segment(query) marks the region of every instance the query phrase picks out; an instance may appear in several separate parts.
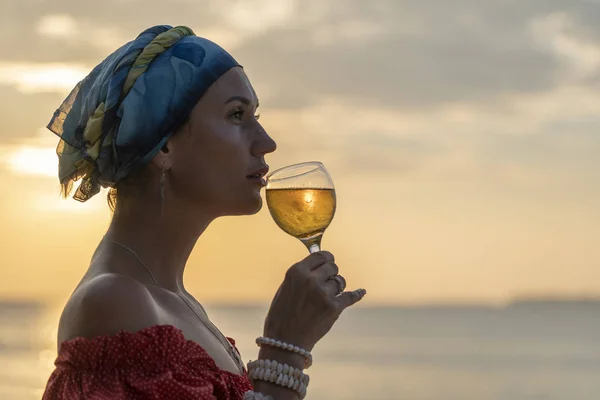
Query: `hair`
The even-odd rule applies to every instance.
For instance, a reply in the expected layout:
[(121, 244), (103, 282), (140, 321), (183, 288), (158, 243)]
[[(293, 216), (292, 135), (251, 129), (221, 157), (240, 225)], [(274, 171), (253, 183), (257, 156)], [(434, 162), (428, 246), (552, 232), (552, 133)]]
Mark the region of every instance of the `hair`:
[[(140, 197), (144, 195), (151, 179), (150, 169), (148, 165), (144, 165), (136, 170), (132, 171), (126, 178), (119, 182), (114, 187), (110, 187), (107, 194), (107, 201), (110, 211), (114, 213), (128, 207), (131, 203), (132, 199)], [(60, 193), (62, 198), (68, 198), (73, 190), (73, 180), (69, 180), (68, 182), (62, 183)]]
[(132, 201), (145, 195), (152, 178), (150, 171), (149, 165), (145, 165), (131, 172), (131, 173), (114, 187), (109, 188), (107, 195), (107, 201), (109, 208), (113, 213), (121, 211), (128, 208), (132, 203)]
[[(119, 182), (114, 187), (110, 187), (107, 194), (107, 202), (110, 210), (113, 214), (127, 208), (131, 204), (131, 200), (140, 197), (144, 195), (153, 176), (150, 171), (151, 163), (140, 166)], [(69, 181), (61, 184), (61, 196), (66, 199), (72, 191), (74, 180)], [(190, 115), (188, 115), (180, 127), (187, 125), (189, 123)], [(161, 150), (165, 152), (169, 151), (166, 143)], [(180, 129), (178, 128), (176, 132)]]

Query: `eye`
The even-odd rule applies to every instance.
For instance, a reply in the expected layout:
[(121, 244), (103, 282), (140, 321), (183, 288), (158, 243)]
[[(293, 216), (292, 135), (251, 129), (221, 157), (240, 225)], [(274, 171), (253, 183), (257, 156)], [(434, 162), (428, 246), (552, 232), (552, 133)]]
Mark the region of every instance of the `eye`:
[[(237, 122), (242, 122), (245, 114), (245, 110), (241, 107), (239, 107), (235, 109), (230, 113), (230, 118), (231, 118)], [(257, 121), (260, 117), (260, 112), (256, 111), (254, 117)]]
[(233, 110), (233, 111), (230, 115), (230, 117), (234, 119), (236, 121), (240, 122), (243, 120), (244, 114), (244, 110), (240, 107)]

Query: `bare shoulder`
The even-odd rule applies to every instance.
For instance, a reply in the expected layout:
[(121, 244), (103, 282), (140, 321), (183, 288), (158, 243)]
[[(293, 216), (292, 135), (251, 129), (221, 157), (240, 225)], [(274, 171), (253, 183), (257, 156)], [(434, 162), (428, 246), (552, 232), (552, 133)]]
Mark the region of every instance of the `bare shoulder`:
[(123, 330), (134, 332), (159, 323), (156, 303), (147, 287), (141, 283), (129, 277), (113, 273), (105, 273), (94, 277), (79, 286), (68, 301), (62, 314), (59, 326), (58, 344), (76, 337), (84, 337), (88, 338), (105, 335), (111, 335)]

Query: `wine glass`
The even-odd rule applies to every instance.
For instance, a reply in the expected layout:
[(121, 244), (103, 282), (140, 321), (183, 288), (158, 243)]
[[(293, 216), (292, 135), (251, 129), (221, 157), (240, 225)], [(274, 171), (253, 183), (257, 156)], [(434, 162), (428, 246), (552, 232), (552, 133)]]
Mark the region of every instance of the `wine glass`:
[(266, 193), (266, 200), (271, 216), (279, 227), (288, 234), (300, 240), (307, 248), (312, 253), (320, 251), (321, 240), (325, 230), (330, 224), (334, 216), (336, 208), (336, 197), (333, 182), (328, 172), (321, 162), (306, 162), (288, 166), (274, 171), (267, 176)]

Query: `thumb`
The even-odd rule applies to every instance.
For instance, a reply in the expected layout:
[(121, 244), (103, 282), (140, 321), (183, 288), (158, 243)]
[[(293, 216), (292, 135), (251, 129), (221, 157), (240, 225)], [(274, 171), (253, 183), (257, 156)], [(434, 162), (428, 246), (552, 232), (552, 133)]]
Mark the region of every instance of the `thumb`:
[(345, 292), (338, 296), (337, 295), (336, 301), (338, 302), (341, 311), (355, 304), (364, 298), (367, 293), (365, 289), (357, 289), (357, 290)]

